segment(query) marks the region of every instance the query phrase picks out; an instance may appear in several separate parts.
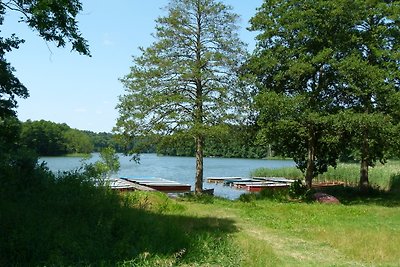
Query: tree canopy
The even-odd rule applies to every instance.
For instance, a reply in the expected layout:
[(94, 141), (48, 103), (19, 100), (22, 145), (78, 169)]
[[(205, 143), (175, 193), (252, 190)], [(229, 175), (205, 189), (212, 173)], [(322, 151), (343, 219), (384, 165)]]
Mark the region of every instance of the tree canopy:
[[(36, 159), (27, 153), (21, 144), (20, 137), (21, 126), (16, 116), (17, 98), (27, 98), (29, 95), (28, 90), (23, 84), (15, 75), (15, 70), (6, 59), (5, 54), (18, 48), (25, 40), (18, 38), (14, 33), (10, 36), (4, 36), (0, 35), (0, 125), (1, 129), (0, 134), (0, 145), (1, 167), (0, 174), (21, 167), (20, 175), (31, 170), (36, 163)], [(55, 42), (58, 47), (64, 47), (68, 43), (72, 43), (72, 49), (84, 55), (90, 55), (87, 43), (78, 30), (76, 17), (82, 9), (81, 1), (77, 0), (50, 1), (46, 0), (15, 0), (3, 1), (0, 1), (0, 33), (3, 26), (4, 18), (11, 12), (16, 12), (20, 17), (19, 22), (26, 23), (32, 30), (37, 31), (40, 37), (49, 42)]]
[[(47, 41), (55, 42), (58, 47), (64, 47), (68, 42), (72, 44), (72, 49), (82, 54), (90, 55), (87, 43), (78, 30), (76, 17), (78, 12), (82, 10), (82, 6), (79, 0), (48, 1), (46, 0), (10, 0), (10, 1), (0, 1), (0, 32), (4, 22), (4, 18), (8, 12), (17, 12), (20, 16), (20, 22), (24, 22), (33, 30), (37, 31), (40, 37)], [(14, 114), (17, 103), (16, 97), (25, 98), (29, 96), (28, 90), (18, 78), (14, 74), (14, 69), (7, 61), (5, 57), (6, 53), (18, 48), (25, 40), (18, 38), (14, 33), (9, 37), (0, 36), (0, 117), (2, 118), (6, 115), (10, 115)]]
[(91, 153), (94, 149), (94, 140), (85, 132), (75, 129), (70, 128), (67, 124), (63, 123), (61, 124), (43, 120), (37, 121), (29, 121), (22, 123), (22, 127), (20, 139), (20, 143), (30, 149), (33, 149), (39, 156), (57, 156), (66, 154), (81, 153)]
[[(396, 110), (394, 106), (399, 104), (399, 1), (351, 1), (347, 0), (329, 1), (312, 0), (298, 1), (266, 0), (251, 21), (251, 30), (259, 31), (256, 48), (247, 66), (250, 72), (255, 76), (260, 93), (258, 100), (258, 107), (260, 112), (259, 123), (263, 127), (262, 138), (276, 143), (285, 153), (296, 155), (295, 159), (298, 165), (306, 171), (306, 179), (309, 186), (313, 177), (320, 171), (326, 170), (327, 165), (335, 165), (340, 151), (344, 150), (344, 144), (339, 139), (346, 141), (346, 146), (352, 145), (361, 151), (360, 161), (364, 164), (371, 165), (375, 159), (382, 159), (388, 146), (377, 146), (372, 150), (367, 145), (376, 142), (381, 143), (387, 134), (367, 134), (373, 130), (394, 133), (389, 129), (395, 121), (387, 120), (367, 119), (368, 114), (377, 117), (384, 115), (392, 116)], [(359, 119), (350, 119), (350, 114), (357, 115)], [(368, 178), (365, 174), (360, 176), (368, 183)], [(297, 102), (295, 106), (287, 105), (291, 101)], [(372, 127), (373, 122), (380, 123)], [(354, 133), (363, 133), (362, 137)], [(294, 99), (301, 99), (300, 103)]]
[(232, 12), (231, 8), (218, 1), (210, 0), (172, 0), (167, 7), (168, 16), (157, 18), (157, 23), (154, 43), (146, 49), (142, 48), (141, 56), (134, 58), (134, 65), (131, 69), (130, 73), (121, 80), (126, 89), (126, 94), (120, 97), (118, 108), (120, 115), (116, 127), (116, 131), (129, 139), (136, 135), (143, 136), (154, 134), (167, 135), (173, 133), (185, 133), (193, 137), (196, 143), (196, 192), (202, 192), (203, 172), (203, 148), (206, 135), (213, 127), (230, 120), (236, 115), (234, 101), (237, 79), (236, 73), (245, 55), (244, 46), (238, 37), (236, 24), (238, 16)]

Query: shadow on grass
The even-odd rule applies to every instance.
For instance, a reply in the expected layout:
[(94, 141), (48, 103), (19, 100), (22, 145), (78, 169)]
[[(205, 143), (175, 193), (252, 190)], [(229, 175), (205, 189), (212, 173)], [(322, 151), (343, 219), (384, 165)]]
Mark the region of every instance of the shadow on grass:
[(321, 186), (309, 190), (303, 185), (296, 189), (292, 187), (288, 189), (276, 190), (263, 190), (259, 193), (255, 194), (244, 194), (240, 196), (239, 200), (243, 202), (248, 202), (260, 199), (267, 199), (282, 202), (291, 202), (295, 201), (308, 202), (315, 202), (314, 194), (318, 192), (329, 194), (337, 198), (342, 204), (349, 205), (375, 205), (387, 207), (400, 207), (400, 174), (390, 176), (389, 190), (385, 190), (378, 187), (372, 186), (366, 189), (361, 190), (357, 185), (352, 186), (348, 185)]
[(389, 189), (387, 190), (381, 189), (378, 187), (372, 186), (366, 189), (361, 190), (358, 186), (337, 186), (327, 187), (319, 191), (332, 195), (336, 197), (344, 204), (348, 205), (367, 204), (383, 206), (388, 207), (396, 207), (400, 206), (400, 174), (390, 176)]
[[(207, 257), (213, 253), (213, 245), (223, 244), (228, 234), (237, 231), (233, 221), (226, 219), (192, 217), (165, 213), (140, 208), (131, 201), (126, 201), (123, 196), (104, 188), (97, 188), (76, 173), (55, 179), (47, 174), (43, 177), (32, 177), (31, 183), (10, 182), (0, 181), (0, 266), (113, 266), (142, 257), (178, 257), (188, 262), (195, 261), (196, 257)], [(163, 201), (163, 211), (169, 210), (165, 205), (176, 205)], [(208, 250), (203, 247), (209, 246)]]
[(371, 188), (365, 190), (361, 190), (356, 186), (338, 186), (334, 187), (328, 187), (317, 191), (325, 193), (334, 196), (339, 199), (342, 204), (349, 205), (358, 205), (362, 204), (367, 205), (375, 205), (389, 207), (400, 207), (400, 193), (395, 191), (387, 190), (382, 190), (378, 188), (371, 187)]

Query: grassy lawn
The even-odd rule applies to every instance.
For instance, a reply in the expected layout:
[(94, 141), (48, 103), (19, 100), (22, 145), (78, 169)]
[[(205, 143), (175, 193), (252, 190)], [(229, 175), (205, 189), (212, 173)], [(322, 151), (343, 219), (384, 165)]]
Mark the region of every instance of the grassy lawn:
[(294, 203), (281, 203), (272, 201), (260, 200), (244, 203), (237, 201), (215, 200), (213, 204), (204, 204), (188, 202), (184, 202), (185, 212), (195, 216), (215, 216), (219, 218), (227, 218), (234, 221), (238, 231), (228, 236), (237, 251), (236, 256), (241, 266), (400, 266), (400, 253), (398, 249), (400, 242), (400, 207), (385, 207), (374, 205), (333, 205)]
[[(269, 200), (256, 200), (248, 202), (232, 201), (215, 198), (206, 198), (198, 200), (189, 199), (167, 200), (163, 203), (164, 214), (189, 218), (186, 225), (181, 225), (190, 240), (188, 246), (177, 249), (183, 253), (177, 259), (176, 254), (146, 254), (146, 258), (137, 259), (133, 262), (125, 261), (122, 266), (284, 266), (400, 266), (400, 253), (399, 249), (400, 239), (400, 206), (387, 207), (377, 204), (370, 204), (332, 205), (313, 203), (285, 203)], [(199, 220), (205, 222), (201, 227), (192, 225)], [(152, 210), (158, 210), (157, 205), (152, 204)], [(175, 247), (174, 237), (169, 242)]]
[(0, 266), (233, 266), (400, 266), (400, 191), (384, 192), (363, 196), (352, 197), (351, 190), (337, 196), (344, 204), (334, 205), (282, 200), (249, 198), (233, 201), (205, 196), (172, 199), (161, 193), (132, 192), (120, 194), (105, 188), (97, 188), (77, 175), (70, 175), (63, 178), (51, 179), (31, 178), (29, 186), (21, 187), (20, 183), (9, 184), (9, 180), (3, 180), (0, 189)]
[[(284, 203), (271, 200), (253, 200), (249, 202), (232, 201), (215, 198), (194, 199), (170, 199), (161, 194), (139, 192), (124, 194), (120, 200), (122, 207), (107, 205), (105, 209), (93, 207), (78, 216), (69, 205), (70, 212), (64, 220), (58, 221), (62, 214), (39, 212), (40, 220), (34, 216), (30, 218), (29, 228), (21, 227), (16, 236), (7, 236), (8, 242), (14, 242), (11, 246), (19, 251), (6, 250), (10, 244), (2, 244), (3, 252), (9, 252), (2, 256), (2, 263), (6, 266), (20, 265), (26, 261), (35, 266), (400, 266), (400, 205), (388, 207), (377, 204), (332, 205), (312, 203)], [(17, 258), (11, 259), (14, 264), (8, 264), (10, 254)]]

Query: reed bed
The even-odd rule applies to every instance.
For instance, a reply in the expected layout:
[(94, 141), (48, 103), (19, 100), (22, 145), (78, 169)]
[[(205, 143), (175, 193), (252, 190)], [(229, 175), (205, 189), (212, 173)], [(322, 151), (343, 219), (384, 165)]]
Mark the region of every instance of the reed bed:
[[(314, 182), (343, 182), (347, 185), (356, 185), (358, 184), (360, 168), (359, 164), (353, 163), (339, 163), (337, 168), (329, 167), (327, 172), (318, 176), (314, 180)], [(369, 168), (369, 182), (374, 186), (386, 190), (390, 188), (391, 178), (395, 175), (400, 175), (400, 161), (391, 160), (384, 164), (379, 163), (375, 166)], [(273, 169), (263, 168), (255, 170), (251, 173), (251, 176), (281, 177), (284, 177), (292, 179), (303, 179), (304, 175), (301, 171), (294, 167), (284, 167), (286, 168)]]

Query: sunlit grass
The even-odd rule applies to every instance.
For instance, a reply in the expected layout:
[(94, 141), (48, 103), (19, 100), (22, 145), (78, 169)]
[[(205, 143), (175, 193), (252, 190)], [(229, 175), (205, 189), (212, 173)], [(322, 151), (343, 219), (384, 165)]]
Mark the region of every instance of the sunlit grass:
[(252, 171), (250, 175), (253, 177), (283, 177), (291, 179), (301, 179), (303, 176), (302, 172), (298, 169), (294, 167), (285, 167), (281, 168), (274, 169), (270, 168), (260, 168)]
[(343, 205), (329, 205), (292, 202), (283, 202), (249, 198), (249, 202), (231, 201), (207, 196), (172, 199), (161, 193), (138, 192), (118, 193), (102, 188), (97, 188), (74, 175), (58, 180), (47, 179), (32, 180), (21, 192), (16, 190), (20, 185), (8, 186), (13, 191), (7, 191), (2, 188), (0, 226), (2, 237), (0, 241), (0, 266), (36, 266), (223, 266), (400, 266), (400, 204), (390, 199), (372, 202), (365, 199)]
[[(389, 208), (376, 205), (331, 205), (296, 203), (280, 203), (275, 201), (257, 200), (245, 203), (238, 201), (217, 200), (210, 204), (195, 202), (180, 202), (186, 207), (185, 212), (191, 215), (208, 216), (212, 214), (220, 218), (228, 218), (236, 221), (238, 231), (227, 238), (236, 246), (236, 256), (240, 262), (240, 266), (400, 266), (400, 253), (397, 248), (400, 241), (400, 210), (399, 206)], [(219, 266), (232, 266), (222, 262)]]
[[(303, 265), (310, 266), (349, 266), (354, 265), (369, 266), (398, 266), (400, 262), (400, 253), (397, 248), (400, 241), (400, 208), (387, 208), (376, 206), (357, 205), (353, 206), (294, 203), (279, 203), (268, 201), (256, 201), (251, 203), (238, 204), (236, 211), (247, 227), (248, 239), (249, 244), (265, 243), (265, 247), (274, 249), (268, 252), (279, 266), (299, 266)], [(272, 263), (265, 266), (276, 266)]]

